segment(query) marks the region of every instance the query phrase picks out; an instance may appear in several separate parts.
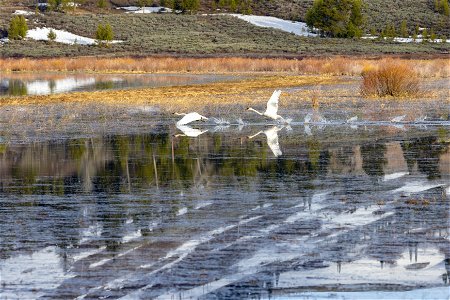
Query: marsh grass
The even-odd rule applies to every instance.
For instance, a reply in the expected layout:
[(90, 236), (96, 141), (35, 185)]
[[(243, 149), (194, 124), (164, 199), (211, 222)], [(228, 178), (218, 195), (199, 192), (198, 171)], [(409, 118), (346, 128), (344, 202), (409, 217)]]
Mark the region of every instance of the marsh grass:
[(81, 58), (67, 58), (33, 59), (28, 58), (14, 59), (0, 59), (0, 71), (7, 72), (19, 71), (24, 72), (46, 71), (57, 72), (87, 72), (110, 73), (118, 72), (129, 73), (218, 73), (285, 72), (301, 74), (308, 74), (347, 75), (352, 76), (359, 75), (365, 70), (381, 68), (387, 61), (409, 67), (415, 71), (419, 77), (450, 77), (450, 59), (418, 60), (396, 59), (382, 60), (344, 57), (295, 59), (273, 58), (251, 58), (235, 57), (213, 58), (184, 58), (162, 57), (133, 58), (129, 57), (117, 58), (79, 57)]
[(362, 72), (363, 81), (361, 87), (361, 94), (366, 97), (374, 96), (381, 97), (389, 96), (396, 97), (403, 97), (416, 96), (420, 94), (419, 77), (416, 71), (409, 65), (401, 61), (387, 60), (383, 60), (381, 64), (376, 68), (372, 68)]
[(169, 111), (195, 109), (205, 110), (209, 107), (220, 107), (230, 105), (238, 106), (265, 103), (274, 89), (295, 86), (329, 84), (347, 81), (331, 76), (281, 76), (261, 76), (250, 79), (201, 85), (181, 86), (176, 88), (170, 87), (108, 91), (86, 92), (63, 94), (56, 94), (40, 96), (10, 97), (1, 98), (0, 106), (37, 105), (77, 103), (86, 104), (98, 104), (122, 106), (140, 106), (144, 105), (156, 107)]

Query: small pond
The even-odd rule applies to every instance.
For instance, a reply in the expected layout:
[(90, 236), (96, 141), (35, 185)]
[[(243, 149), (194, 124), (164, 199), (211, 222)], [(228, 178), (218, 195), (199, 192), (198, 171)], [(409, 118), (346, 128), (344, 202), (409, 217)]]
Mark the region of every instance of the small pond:
[(174, 86), (197, 84), (202, 84), (235, 79), (238, 76), (230, 75), (209, 75), (187, 74), (116, 74), (112, 75), (100, 74), (51, 74), (47, 73), (43, 74), (35, 73), (29, 74), (21, 73), (19, 74), (4, 74), (0, 75), (0, 96), (7, 96), (41, 95), (82, 91), (93, 91), (113, 89), (123, 89), (149, 87)]

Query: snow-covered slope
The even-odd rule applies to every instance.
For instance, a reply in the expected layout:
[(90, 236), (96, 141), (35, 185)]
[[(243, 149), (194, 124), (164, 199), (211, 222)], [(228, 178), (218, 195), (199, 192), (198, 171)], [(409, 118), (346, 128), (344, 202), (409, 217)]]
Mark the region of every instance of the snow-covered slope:
[(238, 14), (231, 14), (231, 15), (248, 22), (256, 26), (263, 27), (267, 27), (277, 29), (288, 32), (293, 33), (300, 36), (317, 36), (316, 34), (309, 32), (308, 28), (306, 23), (287, 20), (269, 16), (244, 15)]
[(172, 12), (172, 9), (165, 7), (157, 6), (159, 7), (142, 7), (132, 6), (129, 6), (125, 7), (121, 7), (117, 9), (122, 9), (128, 11), (125, 13), (154, 13), (165, 12), (169, 13)]
[[(96, 43), (95, 39), (90, 38), (77, 35), (66, 31), (43, 27), (44, 28), (38, 28), (32, 29), (27, 31), (27, 37), (36, 40), (48, 40), (48, 35), (51, 29), (55, 32), (56, 36), (55, 41), (61, 43), (69, 44), (92, 45)], [(112, 41), (112, 43), (117, 43), (122, 41)]]

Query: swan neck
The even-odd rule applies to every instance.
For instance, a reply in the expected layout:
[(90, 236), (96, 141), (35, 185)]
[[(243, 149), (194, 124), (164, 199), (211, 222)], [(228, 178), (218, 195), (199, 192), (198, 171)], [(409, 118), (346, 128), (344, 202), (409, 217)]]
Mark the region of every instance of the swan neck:
[(247, 109), (253, 111), (256, 113), (260, 115), (262, 115), (264, 114), (252, 108)]
[(251, 139), (257, 136), (262, 133), (263, 133), (263, 131), (259, 131), (259, 132), (251, 136), (248, 136), (249, 139)]

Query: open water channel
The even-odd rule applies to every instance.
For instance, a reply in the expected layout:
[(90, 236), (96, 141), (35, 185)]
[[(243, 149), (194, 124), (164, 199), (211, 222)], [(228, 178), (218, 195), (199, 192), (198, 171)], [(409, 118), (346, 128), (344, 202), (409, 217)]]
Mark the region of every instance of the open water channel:
[(340, 117), (335, 111), (324, 112), (328, 121), (315, 124), (293, 123), (289, 126), (265, 124), (253, 115), (243, 123), (216, 125), (211, 122), (191, 124), (191, 132), (175, 127), (176, 117), (154, 112), (151, 119), (145, 111), (131, 117), (140, 127), (134, 131), (128, 123), (127, 132), (116, 131), (33, 140), (24, 139), (13, 131), (1, 130), (0, 160), (0, 299), (302, 299), (333, 298), (345, 299), (378, 298), (448, 298), (450, 281), (450, 155), (449, 124), (444, 106), (429, 114), (426, 121), (391, 124), (387, 122), (332, 122)]

